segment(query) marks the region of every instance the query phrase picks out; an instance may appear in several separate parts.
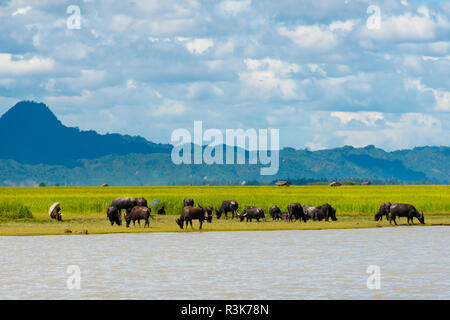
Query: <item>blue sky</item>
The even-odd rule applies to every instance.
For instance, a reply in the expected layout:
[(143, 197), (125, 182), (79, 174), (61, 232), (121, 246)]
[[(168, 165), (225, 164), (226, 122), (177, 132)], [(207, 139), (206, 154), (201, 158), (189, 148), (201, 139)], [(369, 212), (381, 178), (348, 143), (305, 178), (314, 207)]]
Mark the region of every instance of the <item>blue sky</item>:
[[(20, 100), (29, 99), (45, 102), (66, 125), (105, 132), (116, 132), (142, 136), (155, 142), (169, 142), (171, 132), (178, 127), (192, 130), (194, 120), (203, 120), (203, 128), (280, 128), (280, 145), (314, 150), (345, 145), (362, 146), (370, 144), (389, 150), (426, 145), (450, 145), (450, 1), (361, 1), (354, 0), (272, 1), (258, 0), (188, 1), (122, 1), (0, 0), (0, 114)], [(81, 29), (67, 29), (67, 8), (72, 4), (81, 8)], [(374, 12), (367, 9), (374, 4), (381, 10), (379, 29), (369, 28), (368, 21)]]

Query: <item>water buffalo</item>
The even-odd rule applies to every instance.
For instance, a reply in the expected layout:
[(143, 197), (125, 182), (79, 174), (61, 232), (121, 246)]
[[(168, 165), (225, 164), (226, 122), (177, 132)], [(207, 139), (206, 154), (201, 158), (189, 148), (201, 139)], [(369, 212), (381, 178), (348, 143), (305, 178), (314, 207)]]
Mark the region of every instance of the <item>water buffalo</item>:
[(188, 206), (184, 207), (180, 217), (176, 221), (176, 223), (181, 227), (179, 228), (183, 229), (184, 222), (186, 222), (186, 227), (187, 229), (189, 222), (191, 226), (191, 228), (193, 228), (192, 221), (193, 220), (199, 220), (200, 224), (199, 230), (200, 229), (202, 229), (202, 225), (205, 219), (207, 219), (208, 214), (207, 213), (205, 209), (199, 206), (194, 207), (192, 206)]
[(213, 214), (214, 211), (212, 207), (208, 206), (204, 208), (206, 213), (206, 220), (209, 224), (210, 223), (212, 222)]
[(300, 220), (300, 217), (305, 223), (307, 220), (307, 218), (305, 214), (304, 213), (302, 206), (298, 203), (292, 203), (287, 206), (287, 207), (289, 214), (289, 215), (288, 219), (290, 223), (293, 220)]
[(273, 220), (283, 219), (282, 218), (282, 213), (278, 206), (271, 206), (269, 209), (269, 213)]
[(259, 223), (259, 219), (263, 219), (263, 221), (266, 221), (265, 217), (264, 212), (260, 207), (250, 206), (249, 205), (240, 215), (239, 213), (238, 218), (239, 216), (241, 223), (245, 218), (247, 222), (252, 221), (252, 219), (256, 219)]
[(238, 207), (238, 203), (236, 201), (232, 200), (226, 200), (225, 202), (224, 200), (219, 210), (216, 209), (216, 213), (217, 219), (221, 219), (220, 218), (224, 213), (225, 219), (227, 219), (227, 214), (228, 212), (232, 212), (232, 219), (234, 219), (235, 214), (237, 214)]
[(413, 219), (415, 217), (418, 219), (421, 224), (425, 224), (423, 212), (419, 213), (417, 209), (413, 206), (409, 204), (405, 204), (397, 203), (396, 204), (392, 204), (390, 207), (390, 214), (389, 219), (390, 225), (392, 220), (394, 221), (395, 225), (397, 225), (396, 220), (397, 217), (407, 217), (407, 222), (409, 226), (410, 222), (414, 224)]
[(311, 205), (303, 205), (302, 208), (307, 220), (313, 219), (314, 221), (317, 220), (317, 208), (316, 208)]
[(165, 215), (166, 214), (165, 209), (164, 205), (163, 207), (162, 205), (161, 209), (158, 210), (158, 215)]
[(131, 197), (119, 197), (115, 199), (114, 199), (110, 206), (117, 208), (119, 212), (120, 213), (122, 209), (125, 209), (127, 214), (130, 212), (133, 207), (137, 206), (137, 200)]
[(141, 206), (148, 207), (148, 204), (146, 199), (144, 198), (138, 198), (134, 199), (136, 200), (136, 206)]
[(116, 207), (110, 206), (107, 210), (107, 217), (113, 226), (115, 222), (119, 227), (121, 224), (121, 215), (119, 211)]
[(382, 221), (383, 214), (384, 215), (386, 216), (386, 220), (389, 220), (389, 215), (391, 204), (390, 202), (386, 202), (382, 203), (378, 211), (375, 215), (374, 217), (375, 221)]
[(149, 225), (149, 219), (151, 216), (151, 209), (147, 207), (143, 206), (136, 206), (132, 208), (130, 212), (126, 214), (125, 218), (126, 222), (126, 227), (129, 227), (131, 221), (133, 221), (133, 225), (135, 226), (135, 223), (137, 219), (139, 226), (140, 224), (140, 220), (145, 220), (144, 228)]
[(194, 200), (190, 198), (185, 198), (183, 201), (183, 203), (184, 207), (191, 206), (193, 207), (194, 205)]
[(325, 219), (325, 221), (327, 221), (331, 218), (332, 221), (336, 221), (338, 220), (336, 217), (336, 210), (331, 206), (327, 203), (318, 207), (317, 206), (317, 210), (316, 214), (317, 220), (322, 221), (320, 220)]

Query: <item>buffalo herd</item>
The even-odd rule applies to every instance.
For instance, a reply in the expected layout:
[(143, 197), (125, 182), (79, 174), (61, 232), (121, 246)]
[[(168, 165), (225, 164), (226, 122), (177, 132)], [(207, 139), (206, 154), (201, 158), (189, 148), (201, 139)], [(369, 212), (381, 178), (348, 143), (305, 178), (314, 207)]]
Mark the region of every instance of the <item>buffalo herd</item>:
[[(205, 221), (211, 223), (215, 211), (217, 220), (221, 218), (228, 219), (228, 213), (231, 213), (231, 219), (238, 218), (241, 222), (245, 220), (250, 223), (254, 218), (258, 222), (261, 220), (266, 221), (264, 210), (260, 207), (256, 206), (248, 206), (240, 214), (238, 202), (234, 200), (224, 200), (218, 210), (210, 206), (194, 205), (194, 200), (186, 197), (183, 201), (183, 208), (180, 217), (175, 221), (182, 230), (184, 226), (192, 225), (192, 220), (198, 220), (200, 224), (200, 230)], [(327, 203), (317, 207), (310, 205), (302, 205), (299, 203), (290, 203), (287, 207), (287, 212), (282, 212), (278, 206), (274, 205), (269, 208), (269, 213), (273, 221), (280, 220), (288, 222), (299, 221), (307, 222), (308, 220), (317, 221), (337, 221), (336, 213), (336, 209)], [(125, 209), (125, 219), (127, 228), (132, 221), (134, 226), (136, 221), (140, 224), (141, 219), (145, 221), (144, 228), (150, 226), (149, 218), (154, 218), (151, 214), (151, 210), (145, 198), (120, 197), (115, 199), (107, 209), (107, 216), (112, 226), (115, 223), (120, 226), (122, 224), (121, 211)], [(409, 204), (383, 202), (375, 216), (375, 221), (381, 221), (384, 215), (391, 225), (393, 221), (397, 225), (396, 219), (400, 217), (406, 217), (408, 225), (413, 222), (414, 217), (418, 219), (421, 224), (425, 224), (423, 212), (420, 212), (413, 206)], [(164, 206), (158, 212), (159, 215), (166, 215)]]

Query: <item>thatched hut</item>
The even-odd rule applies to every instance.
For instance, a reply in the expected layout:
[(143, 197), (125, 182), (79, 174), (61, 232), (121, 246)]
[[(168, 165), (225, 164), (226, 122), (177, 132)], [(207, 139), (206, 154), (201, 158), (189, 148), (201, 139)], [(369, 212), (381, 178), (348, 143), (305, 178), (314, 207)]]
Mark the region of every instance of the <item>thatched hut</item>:
[(280, 181), (282, 180), (278, 181), (275, 183), (275, 185), (280, 186), (290, 186), (290, 182), (288, 181)]

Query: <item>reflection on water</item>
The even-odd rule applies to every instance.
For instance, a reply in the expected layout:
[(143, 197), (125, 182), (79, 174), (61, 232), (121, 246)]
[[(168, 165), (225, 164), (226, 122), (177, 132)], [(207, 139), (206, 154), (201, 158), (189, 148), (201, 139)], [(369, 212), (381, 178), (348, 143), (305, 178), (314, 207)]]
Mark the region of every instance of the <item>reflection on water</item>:
[[(0, 299), (6, 299), (119, 299), (327, 299), (450, 299), (450, 258), (448, 252), (450, 227), (399, 227), (395, 228), (347, 230), (317, 230), (245, 232), (164, 233), (68, 236), (0, 237)], [(381, 290), (368, 290), (366, 284), (367, 278), (366, 269), (370, 265), (381, 266)], [(69, 276), (66, 272), (68, 265), (79, 265), (81, 272), (81, 290), (67, 290), (66, 281)]]

